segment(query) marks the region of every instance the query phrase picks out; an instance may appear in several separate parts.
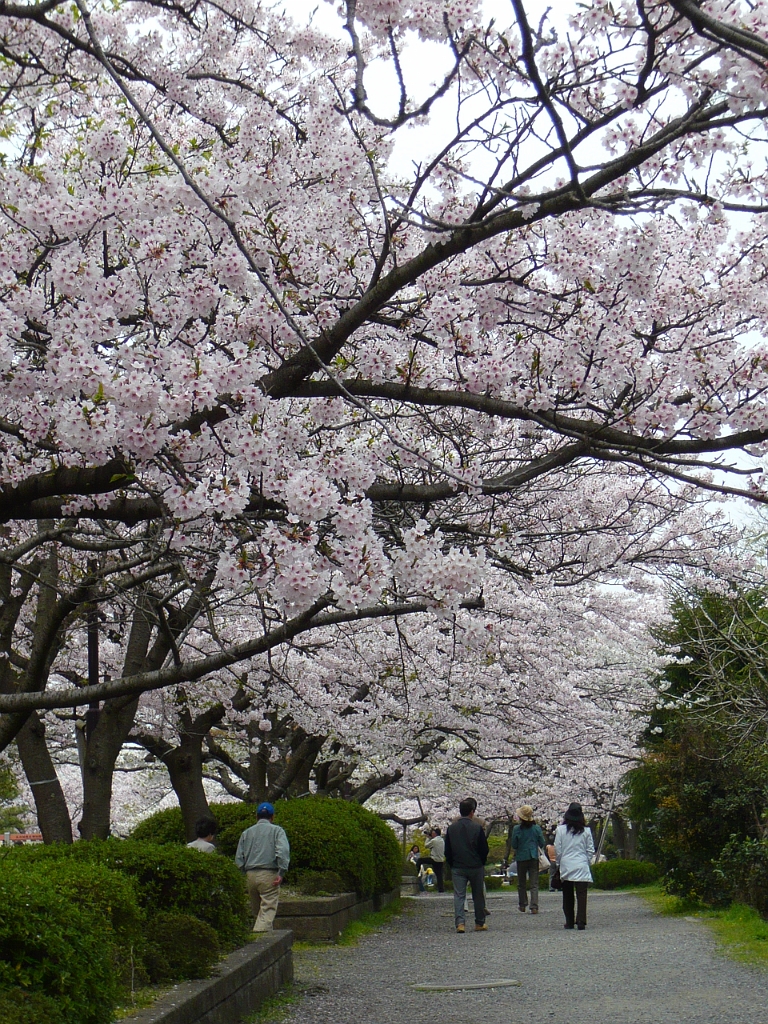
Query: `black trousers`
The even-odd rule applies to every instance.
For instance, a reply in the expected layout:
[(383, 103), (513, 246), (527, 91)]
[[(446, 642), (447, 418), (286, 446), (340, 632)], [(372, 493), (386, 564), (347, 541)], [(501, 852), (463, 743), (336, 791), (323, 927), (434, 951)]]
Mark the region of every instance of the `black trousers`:
[(438, 892), (442, 893), (445, 891), (444, 886), (444, 862), (433, 861), (432, 864), (436, 879)]
[[(586, 916), (588, 881), (578, 882), (563, 880), (562, 886), (563, 909), (566, 926), (570, 928), (574, 927), (574, 923), (578, 926), (586, 926)], [(574, 894), (576, 901), (576, 911), (574, 919)]]

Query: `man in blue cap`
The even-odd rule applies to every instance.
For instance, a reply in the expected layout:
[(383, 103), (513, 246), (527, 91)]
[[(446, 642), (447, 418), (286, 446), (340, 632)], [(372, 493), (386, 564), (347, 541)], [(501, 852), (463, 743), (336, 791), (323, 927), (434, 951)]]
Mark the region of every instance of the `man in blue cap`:
[(257, 807), (257, 823), (241, 833), (235, 857), (236, 865), (246, 873), (251, 905), (255, 918), (253, 931), (258, 933), (272, 930), (279, 899), (279, 888), (289, 867), (290, 849), (287, 835), (283, 829), (273, 823), (274, 809), (272, 803), (264, 802)]

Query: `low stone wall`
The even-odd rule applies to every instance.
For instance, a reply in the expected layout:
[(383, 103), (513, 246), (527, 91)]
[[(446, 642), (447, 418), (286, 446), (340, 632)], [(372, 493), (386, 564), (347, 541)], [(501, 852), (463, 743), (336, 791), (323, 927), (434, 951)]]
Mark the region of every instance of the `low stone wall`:
[(291, 948), (293, 937), (289, 929), (270, 933), (251, 942), (232, 953), (215, 970), (214, 975), (210, 979), (180, 983), (150, 1007), (129, 1018), (123, 1018), (123, 1024), (236, 1024), (245, 1016), (255, 1011), (266, 999), (275, 994), (293, 978), (293, 969)]
[(401, 883), (400, 892), (402, 896), (413, 896), (419, 894), (419, 883), (418, 876), (414, 875), (403, 875), (401, 878)]
[(389, 893), (381, 894), (369, 899), (363, 899), (352, 893), (326, 897), (281, 897), (275, 922), (275, 927), (292, 929), (295, 939), (309, 941), (335, 940), (349, 923), (372, 911), (382, 909), (399, 897), (400, 893), (398, 888)]

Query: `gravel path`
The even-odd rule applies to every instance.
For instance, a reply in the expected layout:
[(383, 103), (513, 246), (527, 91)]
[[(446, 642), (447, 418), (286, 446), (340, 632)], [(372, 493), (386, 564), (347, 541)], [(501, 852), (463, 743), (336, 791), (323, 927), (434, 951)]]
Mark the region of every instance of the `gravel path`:
[[(706, 925), (693, 919), (656, 916), (643, 900), (633, 895), (589, 892), (588, 927), (584, 932), (565, 931), (559, 895), (541, 893), (539, 916), (519, 914), (514, 893), (490, 894), (489, 932), (474, 933), (471, 913), (467, 916), (468, 932), (460, 936), (453, 930), (452, 897), (433, 894), (402, 901), (407, 911), (376, 933), (363, 937), (357, 946), (313, 948), (294, 952), (295, 975), (302, 997), (285, 1020), (291, 1024), (426, 1024), (430, 1019), (441, 1024), (514, 1024), (523, 1018), (543, 1024), (573, 1024), (574, 1020), (603, 1024), (761, 1024), (768, 1021), (768, 973), (732, 962), (719, 955)], [(519, 979), (520, 987), (445, 992), (416, 992), (414, 984), (476, 982)]]

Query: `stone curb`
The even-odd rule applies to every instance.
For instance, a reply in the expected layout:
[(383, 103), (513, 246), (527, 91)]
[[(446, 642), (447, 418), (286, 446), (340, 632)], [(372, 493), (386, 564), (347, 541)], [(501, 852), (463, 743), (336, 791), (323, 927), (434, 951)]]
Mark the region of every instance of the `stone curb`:
[(274, 995), (293, 978), (292, 947), (293, 935), (290, 930), (280, 930), (255, 940), (233, 952), (215, 969), (212, 978), (180, 983), (150, 1007), (133, 1016), (123, 1019), (124, 1024), (234, 1024), (257, 1009), (268, 998)]

